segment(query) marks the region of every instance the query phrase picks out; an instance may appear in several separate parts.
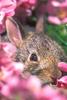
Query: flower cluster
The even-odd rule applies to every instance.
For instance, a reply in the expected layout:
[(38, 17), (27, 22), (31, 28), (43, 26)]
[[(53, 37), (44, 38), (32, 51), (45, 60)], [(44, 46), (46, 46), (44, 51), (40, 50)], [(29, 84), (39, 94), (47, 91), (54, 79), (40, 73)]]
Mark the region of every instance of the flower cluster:
[(14, 11), (16, 7), (16, 0), (1, 0), (0, 3), (0, 33), (4, 32), (5, 30), (5, 21), (8, 16), (12, 16), (16, 13)]
[(0, 100), (66, 100), (67, 97), (63, 94), (61, 94), (61, 92), (55, 87), (54, 89), (52, 86), (48, 86), (48, 85), (42, 87), (41, 81), (35, 76), (28, 76), (23, 74), (24, 66), (25, 68), (24, 64), (22, 64), (19, 62), (14, 62), (13, 60), (15, 56), (13, 55), (16, 53), (16, 49), (12, 44), (8, 43), (0, 43)]
[[(26, 11), (27, 15), (31, 15), (32, 10), (36, 7), (37, 3), (37, 0), (16, 0), (17, 4), (16, 9), (19, 10), (20, 13), (20, 9), (23, 13), (23, 9), (25, 13)], [(17, 12), (16, 12), (17, 14), (19, 13)]]
[(49, 15), (48, 17), (48, 21), (54, 24), (59, 24), (57, 25), (62, 24), (63, 24), (67, 23), (67, 0), (48, 0), (47, 9), (47, 11)]
[[(67, 76), (63, 76), (62, 78), (57, 81), (57, 86), (63, 88), (67, 88)], [(61, 62), (57, 64), (59, 65), (58, 66), (60, 69), (61, 70), (64, 72), (67, 72), (67, 63)]]
[(39, 0), (40, 1), (36, 0), (1, 0), (0, 3), (0, 33), (3, 33), (5, 30), (5, 22), (8, 17), (16, 15), (16, 16), (20, 16), (18, 18), (20, 17), (21, 19), (19, 20), (24, 20), (25, 17), (26, 19), (26, 17), (31, 15), (32, 13), (32, 9), (33, 11), (34, 7), (39, 17), (40, 14), (44, 14), (45, 12), (45, 16), (47, 12), (48, 16), (47, 18), (49, 22), (53, 24), (59, 24), (57, 25), (62, 24), (63, 24), (67, 23), (67, 0), (47, 0), (47, 3), (45, 2), (46, 0), (41, 0), (43, 1)]
[[(0, 33), (4, 32), (5, 30), (5, 22), (7, 18), (15, 15), (15, 9), (19, 7), (17, 6), (22, 6), (18, 8), (20, 8), (21, 9), (18, 9), (23, 11), (24, 8), (24, 10), (27, 14), (31, 14), (31, 11), (35, 8), (36, 4), (36, 1), (38, 0), (1, 0), (0, 3)], [(17, 11), (17, 13), (18, 13), (18, 12)], [(23, 13), (23, 15), (24, 15), (24, 14)]]

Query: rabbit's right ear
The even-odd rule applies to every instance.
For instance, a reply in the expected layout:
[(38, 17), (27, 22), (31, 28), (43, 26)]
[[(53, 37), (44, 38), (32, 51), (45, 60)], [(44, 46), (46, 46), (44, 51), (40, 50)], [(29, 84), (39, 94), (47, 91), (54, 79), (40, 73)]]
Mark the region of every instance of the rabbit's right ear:
[(40, 15), (38, 18), (36, 25), (36, 32), (39, 33), (44, 32), (44, 15)]
[(20, 47), (21, 46), (23, 42), (20, 30), (18, 25), (16, 21), (12, 18), (8, 18), (6, 21), (6, 26), (7, 34), (9, 39), (16, 47)]

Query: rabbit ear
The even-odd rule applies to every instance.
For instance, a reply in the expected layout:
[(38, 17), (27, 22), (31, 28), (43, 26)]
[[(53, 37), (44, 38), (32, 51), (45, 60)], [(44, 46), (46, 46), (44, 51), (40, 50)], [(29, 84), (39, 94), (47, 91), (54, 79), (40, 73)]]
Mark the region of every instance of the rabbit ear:
[(36, 32), (38, 32), (39, 33), (44, 31), (44, 15), (41, 15), (38, 19), (36, 25)]
[(14, 45), (18, 47), (22, 45), (23, 42), (22, 39), (21, 33), (18, 25), (16, 21), (12, 18), (8, 18), (6, 21), (6, 26), (7, 34), (9, 39)]

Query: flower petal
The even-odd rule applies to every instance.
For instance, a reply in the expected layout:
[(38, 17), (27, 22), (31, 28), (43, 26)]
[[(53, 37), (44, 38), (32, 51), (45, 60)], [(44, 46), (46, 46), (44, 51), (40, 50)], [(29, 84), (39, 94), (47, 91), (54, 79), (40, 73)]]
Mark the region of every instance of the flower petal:
[(61, 70), (65, 72), (67, 72), (67, 63), (61, 62), (60, 63), (59, 61), (58, 66), (60, 69)]
[(61, 23), (60, 19), (57, 17), (53, 16), (49, 16), (48, 19), (49, 22), (55, 24), (60, 25)]
[(63, 76), (63, 77), (57, 80), (57, 86), (63, 88), (67, 88), (67, 76)]
[(62, 22), (63, 24), (67, 23), (67, 17), (63, 19)]

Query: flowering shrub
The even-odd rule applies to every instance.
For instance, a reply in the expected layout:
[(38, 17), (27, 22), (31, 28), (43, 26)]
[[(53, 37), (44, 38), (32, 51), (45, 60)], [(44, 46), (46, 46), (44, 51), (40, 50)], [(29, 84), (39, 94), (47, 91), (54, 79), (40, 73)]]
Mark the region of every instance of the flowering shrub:
[(15, 10), (15, 17), (17, 17), (17, 20), (18, 18), (20, 22), (25, 24), (26, 23), (26, 19), (32, 15), (32, 11), (36, 8), (37, 4), (37, 1), (39, 0), (21, 0), (17, 1), (17, 6)]
[(1, 0), (0, 3), (0, 32), (1, 34), (4, 30), (5, 32), (5, 21), (8, 16), (13, 16), (15, 13), (15, 11), (14, 11), (16, 7), (16, 0)]
[[(57, 80), (57, 84), (56, 82), (55, 86), (45, 85), (47, 86), (42, 86), (42, 84), (40, 80), (35, 76), (29, 75), (25, 75), (23, 72), (23, 71), (26, 66), (22, 63), (18, 62), (14, 62), (15, 59), (16, 49), (11, 43), (6, 42), (2, 43), (0, 41), (0, 100), (67, 100), (67, 94), (64, 93), (62, 94), (59, 88), (62, 88), (67, 89), (67, 76), (64, 76)], [(23, 18), (27, 16), (31, 16), (32, 12), (32, 11), (34, 8), (41, 14), (45, 14), (47, 17), (47, 19), (50, 23), (57, 24), (63, 24), (67, 23), (67, 0), (47, 0), (47, 2), (45, 3), (46, 0), (40, 0), (40, 2), (42, 1), (41, 5), (38, 7), (37, 4), (38, 4), (38, 0), (0, 0), (0, 34), (4, 32), (6, 28), (5, 21), (6, 21), (8, 17), (14, 16), (18, 16), (21, 17), (22, 20), (24, 20)], [(67, 64), (63, 62), (60, 62), (58, 65), (59, 69), (65, 72), (67, 72)], [(48, 17), (46, 14), (47, 13), (48, 13)], [(37, 7), (39, 8), (37, 9), (36, 9)]]
[[(18, 9), (20, 12), (20, 9), (22, 13), (24, 9), (24, 12), (26, 12), (28, 16), (28, 13), (30, 15), (32, 10), (35, 8), (36, 2), (38, 0), (1, 0), (0, 3), (0, 33), (4, 32), (5, 30), (5, 22), (8, 17), (15, 15), (15, 10), (19, 5), (19, 8)], [(17, 11), (16, 13), (18, 14), (20, 13)], [(21, 5), (21, 6), (20, 7), (20, 5)]]
[[(16, 62), (12, 61), (14, 57), (12, 56), (16, 53), (16, 49), (12, 44), (8, 43), (0, 43), (0, 100), (66, 100), (66, 97), (63, 93), (63, 96), (59, 90), (55, 88), (55, 89), (50, 86), (46, 86), (42, 87), (42, 84), (40, 80), (35, 76), (27, 76), (23, 74), (24, 66), (25, 68), (24, 64), (19, 63), (21, 62)], [(11, 50), (12, 49), (11, 55), (9, 51)]]
[[(67, 76), (64, 76), (58, 80), (57, 81), (57, 85), (58, 87), (67, 88)], [(63, 62), (60, 62), (58, 65), (58, 66), (60, 69), (61, 70), (64, 72), (67, 72), (67, 64)]]
[[(0, 3), (0, 33), (4, 32), (5, 30), (5, 22), (7, 18), (7, 17), (14, 16), (15, 15), (20, 17), (17, 17), (21, 19), (19, 20), (24, 20), (24, 18), (28, 17), (26, 16), (31, 16), (32, 12), (32, 11), (35, 7), (35, 11), (36, 9), (38, 14), (39, 11), (40, 14), (44, 14), (45, 12), (45, 16), (47, 12), (48, 14), (48, 18), (47, 18), (50, 23), (57, 24), (62, 24), (67, 23), (67, 9), (66, 11), (67, 7), (67, 0), (61, 0), (63, 1), (57, 0), (59, 1), (55, 0), (47, 0), (47, 2), (46, 4), (45, 2), (46, 0), (42, 1), (38, 0), (40, 1), (36, 0), (1, 0)], [(39, 3), (39, 2), (43, 2), (41, 3), (40, 4)], [(39, 7), (38, 5), (37, 7), (38, 4), (39, 4)]]

